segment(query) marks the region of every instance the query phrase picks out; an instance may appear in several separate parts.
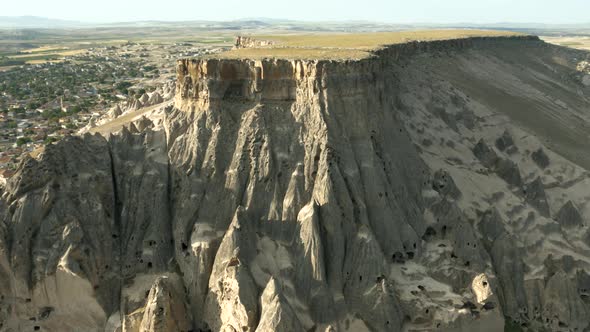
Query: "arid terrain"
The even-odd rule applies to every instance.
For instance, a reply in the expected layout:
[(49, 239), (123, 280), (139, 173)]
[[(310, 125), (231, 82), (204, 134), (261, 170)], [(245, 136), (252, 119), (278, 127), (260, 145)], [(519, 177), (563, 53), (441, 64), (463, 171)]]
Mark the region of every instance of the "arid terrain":
[[(267, 58), (323, 60), (346, 60), (350, 59), (357, 60), (371, 56), (372, 53), (389, 45), (401, 44), (416, 41), (429, 41), (451, 39), (457, 39), (473, 37), (495, 37), (519, 35), (518, 33), (502, 31), (466, 30), (433, 30), (365, 33), (301, 34), (287, 34), (270, 36), (266, 35), (258, 35), (244, 38), (245, 43), (230, 51), (213, 54), (211, 58), (238, 59), (263, 59)], [(256, 45), (256, 40), (267, 41), (260, 45)], [(252, 45), (248, 45), (248, 41), (253, 41)]]
[(567, 47), (584, 50), (590, 50), (590, 36), (582, 35), (583, 36), (575, 35), (568, 36), (546, 36), (542, 37), (546, 42), (562, 46)]
[(233, 47), (222, 44), (215, 51), (199, 46), (199, 54), (170, 58), (174, 79), (148, 78), (154, 88), (135, 93), (113, 103), (63, 139), (45, 145), (34, 155), (26, 154), (1, 190), (0, 220), (0, 331), (269, 331), (587, 331), (590, 327), (590, 154), (586, 146), (590, 135), (590, 53), (564, 41), (525, 33), (494, 30), (445, 29), (396, 32), (265, 32), (239, 34)]

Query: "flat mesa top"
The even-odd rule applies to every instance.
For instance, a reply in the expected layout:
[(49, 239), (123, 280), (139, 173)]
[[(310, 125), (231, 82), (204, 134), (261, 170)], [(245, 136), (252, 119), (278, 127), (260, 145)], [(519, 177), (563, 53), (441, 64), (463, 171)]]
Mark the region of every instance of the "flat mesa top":
[(414, 41), (426, 41), (460, 39), (474, 37), (497, 37), (522, 36), (523, 34), (508, 31), (486, 30), (433, 30), (363, 33), (306, 34), (260, 35), (248, 36), (253, 40), (266, 42), (259, 45), (241, 48), (237, 48), (211, 56), (212, 58), (229, 59), (271, 59), (275, 58), (286, 59), (348, 60), (355, 60), (370, 57), (373, 51), (380, 49), (386, 45), (401, 44)]

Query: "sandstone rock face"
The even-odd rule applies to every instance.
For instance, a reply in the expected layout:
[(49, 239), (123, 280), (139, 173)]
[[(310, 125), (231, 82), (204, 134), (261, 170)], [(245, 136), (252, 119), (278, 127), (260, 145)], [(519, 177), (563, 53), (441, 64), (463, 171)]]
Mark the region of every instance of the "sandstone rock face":
[(296, 314), (284, 297), (279, 284), (276, 279), (271, 278), (261, 297), (262, 311), (261, 318), (256, 330), (258, 332), (289, 331), (303, 331), (304, 329)]
[[(546, 45), (535, 38), (477, 39), (397, 45), (378, 51), (375, 57), (359, 61), (215, 60), (179, 60), (175, 106), (167, 109), (162, 127), (147, 118), (131, 119), (126, 128), (106, 138), (88, 134), (52, 145), (37, 159), (26, 159), (3, 193), (0, 206), (0, 331), (400, 331), (404, 330), (501, 331), (507, 321), (532, 330), (583, 330), (588, 328), (590, 277), (588, 273), (584, 195), (579, 188), (588, 187), (583, 146), (567, 145), (562, 157), (546, 147), (551, 162), (542, 171), (529, 156), (544, 140), (523, 133), (524, 124), (513, 125), (505, 136), (507, 120), (499, 113), (510, 104), (528, 110), (550, 96), (555, 91), (537, 83), (540, 76), (558, 82), (550, 86), (572, 87), (572, 98), (579, 96), (577, 83), (562, 80), (577, 69), (562, 65), (581, 57), (576, 51)], [(513, 68), (515, 61), (550, 62), (559, 59), (561, 75), (548, 66), (531, 66), (532, 75)], [(568, 100), (572, 113), (588, 106), (586, 98)], [(513, 98), (507, 91), (523, 91), (508, 104), (487, 94)], [(551, 209), (561, 208), (554, 221), (548, 217)], [(566, 122), (568, 110), (554, 106)], [(153, 95), (134, 103), (160, 101)], [(572, 115), (571, 129), (581, 119)], [(535, 121), (543, 120), (543, 113), (535, 113)], [(539, 129), (537, 136), (552, 133)]]
[(192, 329), (192, 321), (190, 315), (186, 310), (184, 288), (181, 280), (177, 277), (173, 279), (169, 277), (158, 277), (150, 290), (144, 311), (143, 317), (138, 331), (152, 332), (159, 331), (188, 331)]

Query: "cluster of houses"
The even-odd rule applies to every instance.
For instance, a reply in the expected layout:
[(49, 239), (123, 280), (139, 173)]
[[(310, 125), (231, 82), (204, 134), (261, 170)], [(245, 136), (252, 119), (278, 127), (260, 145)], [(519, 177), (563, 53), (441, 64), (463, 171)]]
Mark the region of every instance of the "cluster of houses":
[(18, 117), (14, 110), (10, 110), (6, 112), (0, 112), (0, 184), (6, 183), (4, 182), (13, 175), (20, 161), (25, 154), (30, 154), (40, 150), (47, 144), (58, 140), (62, 137), (69, 135), (75, 132), (75, 128), (85, 125), (94, 114), (88, 113), (82, 113), (72, 114), (59, 118), (56, 123), (52, 124), (42, 116), (43, 109), (25, 111), (26, 116), (24, 118)]
[[(186, 56), (196, 56), (219, 52), (221, 48), (197, 46), (189, 44), (141, 45), (134, 43), (128, 43), (117, 47), (113, 46), (90, 48), (85, 53), (66, 58), (64, 62), (23, 66), (5, 75), (3, 82), (19, 83), (19, 90), (5, 90), (0, 92), (0, 161), (0, 185), (13, 175), (23, 157), (37, 153), (47, 144), (51, 144), (87, 125), (94, 119), (99, 118), (112, 104), (124, 101), (138, 101), (125, 89), (119, 89), (118, 82), (133, 82), (135, 93), (166, 82), (175, 75), (175, 62), (170, 59)], [(48, 95), (42, 87), (53, 82), (55, 86)], [(73, 76), (77, 79), (73, 81), (66, 78)]]

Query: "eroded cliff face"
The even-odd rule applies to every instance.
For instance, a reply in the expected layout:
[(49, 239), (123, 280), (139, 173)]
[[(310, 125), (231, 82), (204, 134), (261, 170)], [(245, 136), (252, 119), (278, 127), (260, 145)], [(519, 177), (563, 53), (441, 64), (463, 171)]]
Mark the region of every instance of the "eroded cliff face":
[[(487, 79), (486, 72), (476, 71), (478, 60), (505, 70), (521, 67), (512, 63), (515, 54), (529, 60), (530, 74), (522, 71), (508, 81), (526, 91), (510, 98), (551, 98), (550, 84), (568, 92), (582, 87), (574, 68), (567, 65), (584, 54), (549, 46), (532, 37), (416, 43), (387, 47), (372, 58), (348, 62), (288, 60), (179, 60), (176, 106), (166, 110), (165, 130), (123, 131), (106, 139), (96, 134), (70, 138), (49, 147), (38, 160), (28, 159), (4, 191), (0, 209), (0, 326), (0, 330), (145, 331), (300, 331), (503, 330), (505, 321), (525, 327), (582, 330), (588, 326), (588, 241), (584, 193), (571, 188), (583, 185), (585, 169), (550, 151), (538, 167), (526, 149), (546, 147), (540, 141), (522, 134), (525, 126), (513, 125), (503, 134), (506, 124), (493, 117), (502, 105), (470, 97), (459, 79), (488, 82), (503, 91), (514, 89)], [(568, 103), (587, 107), (582, 88)], [(564, 112), (559, 105), (542, 110)], [(444, 66), (452, 64), (467, 77)]]
[[(196, 220), (210, 220), (214, 222), (181, 225), (177, 236), (193, 246), (180, 266), (186, 276), (194, 273), (195, 260), (207, 260), (206, 269), (200, 270), (190, 279), (198, 280), (190, 297), (209, 308), (208, 300), (222, 301), (225, 293), (219, 286), (238, 278), (238, 285), (254, 284), (257, 291), (242, 304), (253, 303), (249, 311), (253, 314), (232, 327), (247, 326), (254, 330), (257, 326), (258, 298), (271, 277), (275, 277), (292, 303), (302, 302), (294, 309), (306, 330), (315, 326), (326, 326), (342, 320), (353, 310), (377, 329), (400, 329), (403, 318), (392, 285), (386, 280), (375, 282), (382, 275), (387, 274), (385, 261), (410, 250), (417, 253), (420, 249), (423, 204), (421, 190), (427, 172), (395, 113), (389, 112), (395, 100), (385, 91), (387, 76), (378, 73), (379, 63), (341, 63), (293, 61), (185, 61), (179, 63), (178, 108), (170, 114), (167, 133), (173, 164), (177, 165), (178, 189), (173, 210), (178, 215), (190, 215)], [(233, 217), (240, 230), (229, 245), (227, 230)], [(233, 260), (239, 267), (235, 274), (228, 275), (228, 264)], [(215, 330), (223, 329), (223, 321), (210, 326)], [(223, 240), (213, 234), (226, 234)], [(186, 135), (198, 138), (186, 141)], [(204, 284), (211, 272), (209, 285)]]

